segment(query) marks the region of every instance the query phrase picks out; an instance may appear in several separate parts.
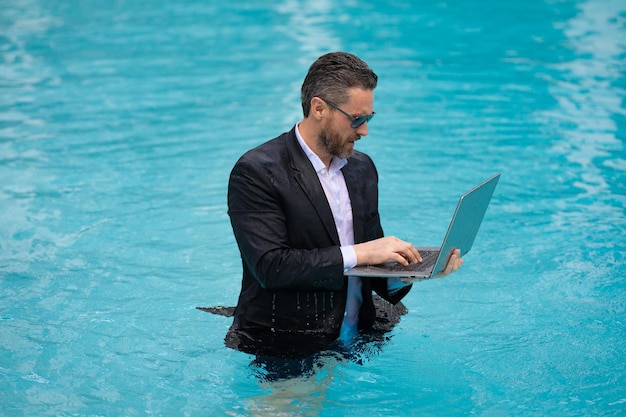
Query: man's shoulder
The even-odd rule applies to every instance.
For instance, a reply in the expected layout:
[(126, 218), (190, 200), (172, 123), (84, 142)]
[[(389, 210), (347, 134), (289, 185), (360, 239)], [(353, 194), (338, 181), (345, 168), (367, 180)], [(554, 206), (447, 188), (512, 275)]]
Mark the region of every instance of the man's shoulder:
[(363, 152), (356, 150), (354, 150), (352, 155), (348, 158), (348, 162), (357, 162), (361, 163), (364, 162), (369, 164), (370, 163), (374, 164), (373, 163), (373, 161), (369, 155)]
[(266, 141), (244, 153), (239, 161), (253, 160), (260, 162), (269, 158), (271, 160), (275, 160), (287, 152), (287, 145), (289, 141), (295, 139), (295, 135), (291, 131), (285, 132), (274, 138)]
[(367, 154), (358, 150), (354, 150), (353, 154), (348, 158), (348, 162), (347, 167), (354, 169), (372, 169), (376, 170), (375, 164), (371, 157)]

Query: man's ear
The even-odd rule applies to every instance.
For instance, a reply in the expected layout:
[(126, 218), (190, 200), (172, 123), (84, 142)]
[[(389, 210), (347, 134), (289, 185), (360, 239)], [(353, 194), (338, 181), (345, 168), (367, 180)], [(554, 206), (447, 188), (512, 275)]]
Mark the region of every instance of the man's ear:
[(321, 98), (317, 97), (313, 97), (311, 100), (310, 116), (313, 116), (317, 120), (321, 120), (324, 116), (328, 109), (327, 105)]

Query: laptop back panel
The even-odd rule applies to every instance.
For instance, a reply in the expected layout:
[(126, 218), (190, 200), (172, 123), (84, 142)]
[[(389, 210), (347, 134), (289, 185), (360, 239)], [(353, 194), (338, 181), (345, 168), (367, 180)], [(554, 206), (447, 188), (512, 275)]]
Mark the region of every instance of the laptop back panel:
[(433, 269), (433, 275), (439, 274), (445, 267), (450, 256), (455, 248), (459, 248), (462, 256), (469, 252), (472, 246), (481, 224), (500, 176), (500, 174), (497, 174), (492, 177), (468, 192), (461, 197), (455, 211), (442, 245), (441, 251), (436, 264)]

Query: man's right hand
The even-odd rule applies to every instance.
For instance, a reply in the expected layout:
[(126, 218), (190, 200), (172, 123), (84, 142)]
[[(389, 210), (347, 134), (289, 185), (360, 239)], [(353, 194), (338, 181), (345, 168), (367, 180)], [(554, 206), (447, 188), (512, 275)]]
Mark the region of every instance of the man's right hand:
[(422, 258), (416, 248), (410, 243), (397, 238), (393, 236), (389, 236), (358, 244), (353, 246), (357, 259), (357, 265), (369, 265), (380, 264), (389, 261), (395, 261), (406, 266), (411, 263), (422, 262)]

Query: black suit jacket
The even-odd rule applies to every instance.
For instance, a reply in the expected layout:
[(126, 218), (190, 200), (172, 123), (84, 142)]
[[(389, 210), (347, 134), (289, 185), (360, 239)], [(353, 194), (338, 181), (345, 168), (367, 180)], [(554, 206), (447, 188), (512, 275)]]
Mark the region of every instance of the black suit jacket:
[[(235, 313), (232, 329), (256, 342), (280, 344), (280, 336), (289, 335), (288, 344), (297, 336), (318, 338), (321, 344), (336, 339), (339, 335), (346, 305), (347, 281), (343, 274), (343, 262), (338, 235), (331, 210), (316, 172), (297, 140), (294, 129), (247, 152), (238, 160), (231, 173), (228, 190), (228, 211), (236, 240), (242, 257), (243, 271), (242, 287)], [(378, 210), (378, 174), (372, 159), (356, 150), (342, 170), (352, 204), (355, 244), (384, 236)], [(367, 330), (373, 325), (376, 313), (372, 300), (372, 290), (395, 305), (408, 292), (409, 286), (391, 296), (387, 293), (387, 279), (363, 279), (363, 304), (360, 311), (359, 328)]]

